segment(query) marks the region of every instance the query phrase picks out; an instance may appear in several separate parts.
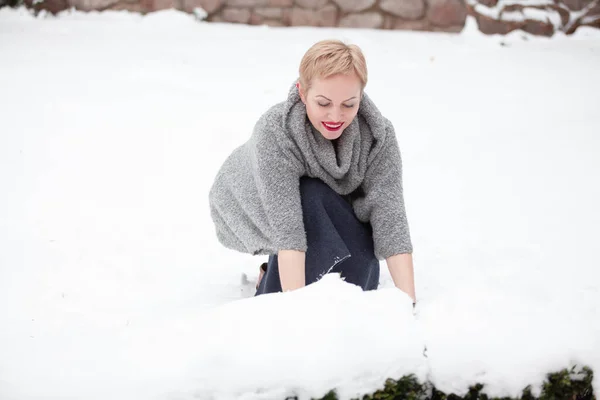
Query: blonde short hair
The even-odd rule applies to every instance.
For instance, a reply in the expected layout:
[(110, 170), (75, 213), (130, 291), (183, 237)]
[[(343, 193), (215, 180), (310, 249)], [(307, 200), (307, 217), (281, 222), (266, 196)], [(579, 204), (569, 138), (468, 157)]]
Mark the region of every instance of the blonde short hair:
[(361, 92), (367, 84), (368, 75), (366, 61), (361, 49), (356, 45), (348, 45), (338, 40), (323, 40), (315, 44), (306, 52), (301, 61), (299, 71), (299, 81), (305, 92), (309, 90), (313, 79), (318, 78), (324, 79), (337, 74), (350, 74), (354, 71), (361, 82)]

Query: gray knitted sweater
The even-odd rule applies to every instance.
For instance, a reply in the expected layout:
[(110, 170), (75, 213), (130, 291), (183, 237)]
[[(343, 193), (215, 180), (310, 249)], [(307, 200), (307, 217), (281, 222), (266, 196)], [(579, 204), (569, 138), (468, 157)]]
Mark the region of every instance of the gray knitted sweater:
[(380, 260), (399, 253), (412, 253), (412, 246), (403, 198), (401, 156), (392, 124), (379, 111), (366, 94), (361, 101), (358, 113), (339, 138), (337, 153), (332, 143), (321, 135), (308, 120), (305, 107), (294, 84), (290, 90), (287, 100), (275, 105), (260, 117), (249, 140), (231, 153), (218, 172), (209, 195), (210, 209), (218, 238), (224, 246), (241, 252), (253, 254), (274, 254), (283, 249), (306, 251), (307, 247), (303, 219), (299, 186), (300, 176), (318, 177), (340, 195), (350, 195), (357, 219), (372, 224), (375, 255)]

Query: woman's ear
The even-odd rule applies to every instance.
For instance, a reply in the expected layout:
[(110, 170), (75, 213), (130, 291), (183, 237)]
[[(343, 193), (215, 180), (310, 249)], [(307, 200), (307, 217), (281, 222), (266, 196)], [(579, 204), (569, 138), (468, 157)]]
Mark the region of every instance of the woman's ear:
[(301, 100), (305, 105), (306, 103), (306, 101), (304, 91), (300, 83), (301, 82), (297, 82), (296, 87), (297, 85), (298, 90)]

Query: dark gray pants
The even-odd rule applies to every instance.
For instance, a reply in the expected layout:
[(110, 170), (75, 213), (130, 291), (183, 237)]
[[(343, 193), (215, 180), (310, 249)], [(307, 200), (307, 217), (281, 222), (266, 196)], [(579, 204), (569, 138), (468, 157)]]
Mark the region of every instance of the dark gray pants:
[[(319, 179), (304, 177), (300, 179), (300, 187), (304, 222), (307, 239), (307, 247), (305, 267), (305, 277), (307, 285), (316, 282), (324, 275), (331, 272), (340, 273), (342, 278), (347, 282), (360, 286), (365, 290), (373, 290), (378, 288), (380, 269), (379, 263), (374, 254), (372, 231), (370, 224), (360, 222), (356, 217), (351, 206), (347, 201)], [(267, 270), (263, 277), (255, 295), (282, 291), (279, 272), (277, 255), (270, 255), (268, 261)]]

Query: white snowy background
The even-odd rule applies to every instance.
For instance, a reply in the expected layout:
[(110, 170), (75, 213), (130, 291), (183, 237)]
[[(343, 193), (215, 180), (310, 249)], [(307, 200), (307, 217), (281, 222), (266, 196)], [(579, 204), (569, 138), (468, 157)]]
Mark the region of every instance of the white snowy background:
[[(65, 12), (57, 18), (4, 8), (0, 10), (0, 400), (59, 399), (281, 399), (294, 393), (304, 399), (336, 389), (344, 400), (381, 388), (385, 379), (411, 373), (444, 391), (464, 394), (470, 384), (482, 382), (488, 394), (517, 396), (530, 383), (537, 393), (546, 373), (575, 365), (589, 365), (600, 375), (600, 158), (600, 33), (580, 28), (573, 37), (535, 38), (517, 31), (506, 37), (480, 35), (470, 22), (461, 34), (303, 28), (273, 28), (204, 23), (172, 10), (142, 17), (124, 12), (89, 13)], [(383, 262), (381, 290), (365, 293), (333, 276), (296, 292), (252, 297), (260, 259), (226, 250), (216, 240), (206, 197), (214, 175), (227, 154), (247, 139), (256, 120), (269, 106), (284, 99), (297, 74), (299, 60), (311, 44), (325, 38), (339, 38), (363, 47), (371, 75), (366, 91), (395, 126), (403, 157), (405, 197), (414, 246), (418, 310), (414, 316), (409, 298), (394, 288)]]

